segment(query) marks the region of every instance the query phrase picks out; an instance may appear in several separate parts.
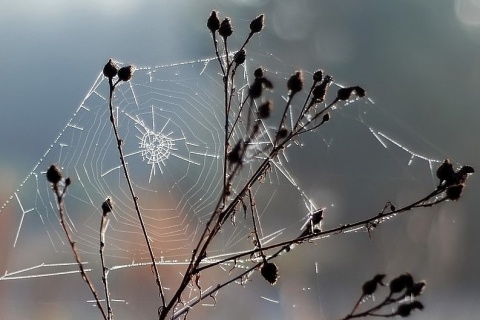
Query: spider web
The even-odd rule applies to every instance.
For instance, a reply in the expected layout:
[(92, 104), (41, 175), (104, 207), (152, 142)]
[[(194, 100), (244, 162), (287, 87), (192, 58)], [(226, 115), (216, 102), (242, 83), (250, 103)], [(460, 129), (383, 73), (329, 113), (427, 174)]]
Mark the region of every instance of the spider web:
[[(218, 65), (214, 58), (159, 66), (137, 68), (131, 81), (117, 86), (114, 102), (115, 113), (129, 169), (159, 266), (186, 264), (197, 239), (216, 204), (220, 195), (223, 176), (223, 87)], [(55, 199), (44, 174), (50, 164), (57, 164), (73, 182), (65, 199), (66, 212), (78, 249), (90, 272), (98, 271), (99, 232), (102, 202), (108, 197), (115, 203), (106, 234), (106, 256), (110, 270), (120, 270), (149, 265), (149, 257), (120, 163), (109, 117), (108, 102), (108, 82), (100, 73), (86, 96), (71, 118), (16, 191), (1, 207), (1, 213), (11, 215), (11, 222), (15, 233), (11, 240), (13, 256), (5, 266), (0, 281), (65, 275), (78, 277), (78, 268), (72, 261), (71, 249), (66, 241), (58, 219)], [(332, 207), (338, 204), (334, 198), (328, 198), (315, 189), (319, 181), (333, 187), (340, 177), (353, 177), (359, 185), (375, 179), (394, 184), (404, 181), (434, 181), (433, 166), (443, 158), (434, 147), (422, 141), (371, 101), (365, 99), (332, 111), (332, 120), (327, 127), (289, 146), (273, 165), (271, 171), (261, 184), (253, 190), (259, 217), (261, 242), (266, 244), (275, 239), (289, 239), (299, 234), (310, 212), (324, 206)], [(208, 254), (211, 261), (252, 247), (252, 224), (247, 215), (240, 209), (231, 223), (227, 224)], [(237, 73), (238, 79), (234, 105), (243, 101), (252, 70), (263, 62), (272, 64), (270, 75), (275, 83), (283, 83), (293, 70), (270, 54), (255, 59)], [(240, 187), (262, 159), (261, 153), (245, 163), (233, 189)], [(271, 131), (276, 127), (274, 119), (262, 123), (262, 133), (255, 142), (259, 150), (272, 141)], [(357, 140), (352, 144), (360, 150), (355, 161), (350, 160), (352, 150), (346, 142), (353, 137)], [(275, 92), (279, 112), (283, 97), (281, 88)], [(242, 138), (241, 129), (233, 132), (232, 142)], [(361, 164), (361, 155), (376, 154), (366, 160), (369, 165)], [(219, 266), (226, 271), (231, 270), (231, 264)], [(366, 210), (379, 210), (378, 204)], [(263, 300), (273, 302), (277, 301), (266, 296)], [(400, 135), (404, 140), (390, 138)], [(413, 140), (416, 148), (408, 147)], [(237, 267), (242, 267), (242, 261), (237, 261)], [(215, 285), (219, 277), (212, 276)], [(119, 300), (126, 298), (118, 293)]]

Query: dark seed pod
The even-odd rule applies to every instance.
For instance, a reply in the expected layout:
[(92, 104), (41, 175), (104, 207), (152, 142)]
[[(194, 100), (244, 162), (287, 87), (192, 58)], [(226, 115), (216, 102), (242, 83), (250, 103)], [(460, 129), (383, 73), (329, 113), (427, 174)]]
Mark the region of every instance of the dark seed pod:
[(102, 204), (101, 206), (102, 210), (104, 216), (108, 214), (108, 213), (112, 211), (113, 207), (113, 201), (112, 203), (111, 198), (107, 198)]
[(411, 312), (416, 309), (423, 310), (424, 307), (422, 303), (418, 301), (412, 301), (414, 302), (400, 304), (397, 309), (396, 314), (397, 315), (401, 317), (406, 317), (410, 316)]
[(313, 75), (313, 81), (316, 83), (321, 82), (323, 78), (323, 70), (319, 69), (320, 70), (315, 71)]
[(269, 80), (267, 78), (263, 77), (262, 79), (261, 77), (261, 81), (264, 87), (271, 90), (272, 88), (273, 90), (273, 83)]
[(219, 29), (220, 25), (220, 21), (218, 17), (218, 12), (214, 10), (215, 11), (212, 11), (207, 21), (207, 28), (213, 33)]
[(289, 130), (285, 128), (283, 128), (279, 130), (277, 134), (277, 139), (283, 139), (287, 137), (289, 133)]
[(257, 68), (254, 72), (254, 77), (258, 79), (259, 78), (263, 78), (264, 76), (264, 72), (262, 67)]
[(72, 182), (72, 181), (70, 177), (67, 177), (65, 180), (65, 186), (69, 186)]
[(355, 86), (354, 89), (355, 92), (358, 97), (362, 98), (366, 96), (366, 92), (363, 88), (359, 86)]
[(269, 262), (265, 262), (262, 266), (261, 269), (261, 273), (265, 280), (266, 280), (272, 285), (274, 285), (278, 279), (279, 275), (278, 274), (278, 267), (273, 263)]
[(330, 120), (330, 115), (328, 112), (324, 114), (322, 120), (324, 122), (326, 122)]
[(389, 285), (391, 293), (398, 293), (406, 289), (412, 288), (414, 283), (413, 278), (408, 272), (397, 277), (392, 280), (391, 281)]
[(374, 278), (364, 283), (362, 287), (362, 291), (364, 296), (368, 296), (373, 294), (376, 290), (378, 285), (383, 285), (383, 283), (382, 282), (385, 276), (384, 274), (376, 274)]
[(118, 79), (121, 81), (128, 81), (132, 78), (134, 70), (134, 67), (132, 66), (127, 66), (120, 68), (118, 71)]
[(238, 141), (231, 151), (228, 153), (227, 158), (230, 163), (230, 164), (234, 164), (241, 163), (241, 158), (242, 140)]
[(290, 77), (288, 81), (287, 82), (287, 87), (290, 92), (290, 95), (293, 95), (299, 92), (303, 89), (303, 75), (302, 71), (296, 71), (296, 73)]
[(226, 17), (221, 23), (218, 30), (220, 36), (221, 36), (225, 39), (232, 35), (233, 33), (233, 27), (232, 27), (230, 18)]
[(422, 294), (424, 289), (426, 285), (426, 283), (425, 281), (415, 282), (412, 288), (411, 288), (407, 290), (406, 295), (410, 296), (414, 296), (414, 297), (418, 296)]
[(311, 223), (314, 225), (318, 225), (323, 219), (323, 213), (324, 209), (320, 209), (315, 211), (311, 214)]
[(464, 186), (463, 184), (457, 184), (459, 185), (454, 185), (447, 188), (446, 191), (446, 195), (449, 200), (455, 201), (459, 199), (462, 193)]
[(234, 62), (237, 64), (235, 65), (240, 65), (244, 63), (246, 59), (246, 51), (243, 49), (239, 51), (234, 55)]
[(264, 14), (261, 14), (253, 20), (250, 24), (251, 35), (252, 34), (257, 33), (261, 31), (263, 29), (264, 25)]
[(263, 87), (261, 79), (263, 78), (256, 78), (252, 85), (250, 86), (249, 90), (249, 94), (252, 99), (254, 99), (258, 98), (262, 95)]
[(104, 76), (107, 78), (112, 78), (116, 76), (118, 71), (118, 69), (114, 62), (113, 63), (112, 59), (109, 59), (108, 63), (104, 66), (103, 71)]
[(343, 101), (350, 99), (351, 94), (355, 91), (355, 87), (346, 87), (344, 88), (340, 88), (337, 92), (337, 99)]
[(312, 93), (312, 99), (316, 102), (320, 102), (324, 101), (326, 94), (328, 86), (333, 82), (333, 78), (331, 76), (327, 75), (326, 75), (322, 82), (317, 86), (314, 89)]
[(447, 159), (445, 159), (443, 163), (438, 168), (436, 172), (437, 177), (438, 177), (441, 182), (445, 181), (449, 184), (451, 184), (453, 180), (455, 174), (452, 163)]
[(266, 101), (266, 102), (259, 106), (258, 109), (258, 115), (259, 119), (264, 119), (269, 118), (272, 110), (272, 105), (273, 105), (271, 101)]
[(47, 171), (46, 174), (47, 181), (48, 181), (53, 184), (57, 184), (61, 181), (62, 177), (62, 174), (59, 168), (55, 165), (51, 165)]

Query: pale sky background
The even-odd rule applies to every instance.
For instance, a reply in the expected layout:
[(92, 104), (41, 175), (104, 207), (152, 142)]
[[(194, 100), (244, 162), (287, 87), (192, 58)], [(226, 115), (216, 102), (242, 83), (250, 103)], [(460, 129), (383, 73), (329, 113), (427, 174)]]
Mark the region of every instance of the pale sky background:
[[(244, 25), (260, 13), (266, 13), (266, 29), (255, 44), (282, 60), (282, 71), (298, 68), (311, 71), (321, 68), (326, 70), (340, 82), (365, 87), (377, 106), (392, 123), (373, 123), (392, 131), (398, 141), (432, 158), (450, 158), (459, 164), (469, 164), (479, 169), (480, 69), (480, 0), (379, 1), (323, 0), (137, 1), (126, 0), (114, 1), (0, 1), (0, 96), (2, 115), (0, 121), (0, 205), (12, 194), (65, 125), (87, 93), (104, 64), (110, 57), (137, 65), (162, 65), (212, 56), (212, 46), (205, 22), (211, 10), (215, 9)], [(206, 308), (191, 312), (190, 319), (338, 319), (345, 315), (356, 301), (362, 283), (377, 273), (386, 273), (391, 277), (408, 270), (429, 283), (422, 300), (426, 306), (425, 311), (413, 315), (411, 319), (478, 319), (480, 293), (478, 228), (480, 221), (476, 199), (480, 191), (477, 177), (473, 176), (459, 203), (445, 203), (427, 212), (414, 212), (387, 224), (375, 232), (371, 240), (364, 234), (335, 237), (283, 257), (284, 272), (277, 286), (270, 288), (258, 276), (244, 288), (229, 288), (233, 295), (224, 294), (216, 309)], [(52, 290), (48, 280), (0, 281), (0, 319), (83, 319), (96, 317), (98, 313), (75, 294), (85, 284), (63, 276)], [(314, 172), (302, 172), (306, 189), (321, 200), (328, 194), (343, 191), (356, 197), (334, 204), (345, 218), (350, 211), (379, 210), (386, 200), (407, 201), (432, 184), (430, 170), (417, 179), (425, 183), (408, 185), (418, 177), (411, 177), (393, 193), (385, 190), (379, 175), (379, 185), (338, 184), (334, 191), (317, 180)], [(344, 157), (338, 160), (327, 159), (334, 164), (357, 168), (356, 158), (378, 157), (356, 140), (340, 132), (339, 140), (346, 142)], [(10, 259), (11, 239), (0, 236), (0, 273)], [(257, 297), (266, 292), (280, 299), (280, 304), (267, 303)], [(1, 211), (0, 222), (7, 229), (11, 219), (9, 211)], [(315, 274), (313, 263), (303, 256), (322, 261), (319, 275)], [(302, 297), (288, 291), (296, 287), (308, 288)], [(292, 307), (294, 297), (303, 300), (301, 309)], [(140, 314), (140, 303), (129, 310), (131, 316)], [(127, 313), (115, 315), (115, 319), (130, 319)], [(154, 320), (155, 313), (141, 317)], [(366, 144), (378, 142), (371, 136)], [(323, 156), (314, 152), (312, 157)]]

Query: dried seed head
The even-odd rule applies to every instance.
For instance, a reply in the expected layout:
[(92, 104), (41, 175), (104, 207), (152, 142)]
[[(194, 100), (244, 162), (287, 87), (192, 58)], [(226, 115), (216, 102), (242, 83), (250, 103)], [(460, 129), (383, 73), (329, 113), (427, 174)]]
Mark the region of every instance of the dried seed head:
[(107, 213), (111, 212), (113, 208), (113, 203), (110, 197), (108, 197), (102, 204), (101, 206), (102, 210), (104, 216), (108, 214)]
[(257, 78), (263, 78), (264, 76), (264, 71), (262, 67), (257, 68), (254, 72), (254, 77)]
[(263, 87), (261, 78), (256, 78), (253, 83), (249, 88), (249, 94), (252, 99), (254, 99), (258, 98), (262, 95)]
[(283, 139), (287, 137), (289, 133), (289, 130), (285, 128), (281, 128), (278, 132), (277, 135), (277, 139)]
[(328, 112), (324, 114), (322, 120), (324, 122), (326, 122), (330, 120), (330, 115)]
[(408, 291), (407, 289), (406, 295), (413, 296), (415, 297), (421, 295), (426, 285), (426, 283), (425, 281), (415, 282), (414, 285)]
[(296, 71), (296, 73), (290, 77), (287, 83), (287, 87), (290, 92), (290, 95), (294, 96), (293, 95), (299, 92), (303, 89), (303, 75), (302, 71)]
[(69, 186), (72, 182), (72, 181), (70, 177), (67, 177), (65, 180), (65, 186)]
[(230, 164), (240, 164), (242, 159), (241, 158), (242, 140), (239, 140), (230, 152), (228, 153), (227, 158)]
[(219, 29), (220, 25), (220, 21), (218, 17), (218, 12), (214, 10), (215, 11), (212, 11), (207, 21), (207, 28), (213, 33)]
[(118, 71), (118, 79), (121, 81), (128, 81), (132, 78), (134, 70), (135, 70), (134, 66), (127, 66), (120, 68)]
[(324, 210), (323, 208), (318, 210), (317, 210), (312, 213), (311, 216), (311, 223), (314, 225), (318, 225), (323, 219), (323, 214)]
[(312, 90), (312, 99), (316, 102), (320, 102), (324, 101), (326, 95), (327, 89), (333, 81), (332, 77), (328, 75), (326, 75), (322, 82)]
[(46, 174), (47, 181), (48, 181), (53, 184), (57, 184), (61, 181), (62, 177), (62, 174), (59, 168), (55, 165), (51, 165), (47, 171)]
[(408, 272), (397, 277), (392, 280), (391, 281), (389, 285), (391, 293), (398, 293), (406, 289), (412, 288), (414, 283), (413, 278)]
[(273, 83), (271, 81), (264, 77), (263, 77), (260, 79), (264, 87), (268, 89), (273, 89)]
[(233, 33), (233, 27), (232, 27), (230, 18), (226, 17), (221, 23), (218, 30), (220, 36), (221, 36), (225, 39), (232, 35)]
[(363, 88), (359, 86), (355, 86), (354, 89), (355, 92), (358, 97), (362, 98), (366, 96), (366, 92)]
[(436, 172), (437, 177), (438, 177), (441, 182), (446, 181), (448, 181), (448, 183), (452, 183), (454, 176), (454, 171), (453, 166), (449, 159), (445, 159), (443, 163), (438, 168)]
[(103, 73), (105, 77), (110, 79), (116, 76), (118, 71), (118, 69), (114, 62), (113, 63), (112, 59), (109, 59), (109, 60), (103, 69)]
[(253, 20), (250, 24), (251, 35), (252, 34), (257, 33), (261, 31), (263, 29), (264, 25), (264, 14), (261, 14)]
[(265, 280), (266, 280), (272, 285), (274, 285), (278, 279), (279, 275), (278, 274), (278, 267), (273, 263), (269, 262), (265, 262), (262, 266), (261, 269), (261, 273)]
[(271, 101), (266, 101), (266, 102), (259, 106), (258, 108), (258, 112), (257, 112), (259, 120), (260, 119), (265, 119), (269, 117), (271, 113), (273, 104), (272, 103)]
[(320, 70), (315, 71), (313, 75), (313, 79), (314, 83), (317, 83), (322, 81), (323, 77), (323, 70), (319, 69)]
[(337, 92), (337, 99), (343, 101), (350, 99), (351, 94), (355, 91), (355, 87), (346, 87), (344, 88), (340, 88)]
[(464, 186), (463, 184), (457, 184), (459, 185), (454, 185), (447, 188), (446, 191), (446, 195), (449, 200), (455, 201), (459, 199), (462, 193)]
[(407, 303), (403, 303), (399, 305), (395, 314), (401, 317), (408, 317), (411, 313), (412, 311), (416, 309), (423, 310), (424, 307), (422, 303), (418, 301), (414, 301)]
[(234, 55), (234, 62), (237, 64), (235, 65), (240, 65), (244, 63), (246, 59), (246, 51), (243, 49), (239, 51)]
[(373, 294), (376, 290), (378, 285), (384, 285), (382, 282), (385, 275), (383, 274), (377, 274), (374, 278), (364, 283), (362, 287), (362, 291), (364, 296), (368, 296)]
[(456, 183), (460, 184), (465, 183), (469, 175), (474, 173), (475, 172), (472, 166), (463, 166), (456, 172), (455, 173), (455, 179)]

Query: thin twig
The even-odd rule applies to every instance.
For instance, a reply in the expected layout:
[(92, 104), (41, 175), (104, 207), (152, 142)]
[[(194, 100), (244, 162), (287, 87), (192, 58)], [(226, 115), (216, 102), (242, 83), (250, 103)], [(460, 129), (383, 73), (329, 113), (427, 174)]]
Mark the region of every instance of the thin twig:
[(66, 221), (63, 199), (65, 193), (68, 186), (65, 186), (61, 193), (58, 187), (58, 183), (53, 183), (53, 190), (56, 196), (57, 204), (57, 208), (59, 213), (61, 225), (67, 237), (68, 241), (70, 245), (81, 274), (82, 278), (87, 284), (96, 302), (97, 306), (101, 312), (104, 319), (109, 320), (101, 303), (98, 295), (96, 292), (93, 284), (86, 272), (80, 258), (80, 256), (77, 250), (76, 245), (67, 222)]
[(139, 206), (138, 201), (138, 197), (135, 195), (132, 184), (129, 174), (124, 155), (122, 146), (123, 142), (119, 135), (117, 126), (115, 122), (113, 111), (113, 96), (115, 88), (119, 81), (114, 84), (112, 78), (109, 78), (110, 91), (109, 98), (110, 121), (111, 121), (114, 132), (121, 163), (124, 173), (134, 205), (140, 224), (150, 256), (156, 279), (156, 283), (158, 287), (162, 303), (162, 308), (165, 308), (166, 303), (163, 288), (157, 266), (156, 261), (154, 254), (144, 221)]
[(111, 306), (110, 291), (109, 293), (108, 278), (109, 270), (106, 266), (104, 253), (105, 245), (105, 235), (108, 224), (107, 216), (105, 212), (102, 216), (100, 228), (100, 256), (102, 268), (102, 281), (104, 286), (106, 305), (107, 306), (108, 320), (113, 319), (113, 314)]

